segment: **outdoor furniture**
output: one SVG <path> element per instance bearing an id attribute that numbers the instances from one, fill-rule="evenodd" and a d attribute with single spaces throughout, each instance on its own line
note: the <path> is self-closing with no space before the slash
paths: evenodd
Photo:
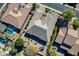
<path id="1" fill-rule="evenodd" d="M 42 51 L 46 48 L 43 46 L 42 45 L 39 49 L 41 50 L 39 51 Z"/>
<path id="2" fill-rule="evenodd" d="M 0 32 L 4 32 L 6 28 L 6 26 L 5 25 L 0 23 Z"/>

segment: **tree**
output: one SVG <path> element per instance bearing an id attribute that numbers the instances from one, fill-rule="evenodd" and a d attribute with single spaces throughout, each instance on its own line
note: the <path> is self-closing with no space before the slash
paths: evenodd
<path id="1" fill-rule="evenodd" d="M 76 16 L 76 12 L 74 10 L 66 9 L 65 11 L 64 9 L 63 16 L 67 21 L 71 21 L 72 17 Z"/>
<path id="2" fill-rule="evenodd" d="M 69 23 L 72 19 L 72 17 L 76 16 L 76 12 L 75 12 L 73 8 L 73 10 L 67 9 L 65 11 L 64 9 L 63 16 L 66 21 L 67 19 L 67 30 L 64 38 L 65 40 L 68 30 Z"/>
<path id="3" fill-rule="evenodd" d="M 36 3 L 33 3 L 32 5 L 32 9 L 35 10 L 36 6 Z"/>
<path id="4" fill-rule="evenodd" d="M 59 30 L 58 26 L 55 26 L 54 30 L 53 30 L 51 38 L 50 38 L 50 41 L 47 47 L 47 55 L 49 55 L 52 54 L 54 51 L 52 51 L 52 46 L 55 39 L 55 40 Z M 52 51 L 52 52 L 51 52 Z"/>
<path id="5" fill-rule="evenodd" d="M 15 43 L 15 46 L 23 46 L 24 44 L 24 43 L 23 39 L 19 38 L 21 39 L 17 39 Z"/>
<path id="6" fill-rule="evenodd" d="M 77 19 L 78 20 L 74 20 L 72 24 L 73 28 L 76 29 L 79 27 L 79 20 Z"/>
<path id="7" fill-rule="evenodd" d="M 24 43 L 23 39 L 19 38 L 21 39 L 17 39 L 15 43 L 15 47 L 18 51 L 19 52 L 23 49 Z"/>

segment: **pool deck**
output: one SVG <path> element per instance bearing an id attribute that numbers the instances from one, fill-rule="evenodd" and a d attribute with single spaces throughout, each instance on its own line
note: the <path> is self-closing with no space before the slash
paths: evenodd
<path id="1" fill-rule="evenodd" d="M 31 39 L 27 38 L 22 35 L 21 37 L 25 42 L 24 46 L 29 48 L 27 49 L 30 49 L 30 47 L 33 47 L 36 51 L 36 53 L 40 54 L 45 56 L 45 55 L 47 48 L 48 47 L 44 46 L 45 47 L 43 51 L 39 51 L 41 50 L 39 48 L 43 46 L 44 45 L 42 45 L 35 41 Z"/>

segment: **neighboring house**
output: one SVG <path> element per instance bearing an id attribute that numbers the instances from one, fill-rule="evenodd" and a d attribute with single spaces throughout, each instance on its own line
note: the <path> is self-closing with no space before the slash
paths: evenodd
<path id="1" fill-rule="evenodd" d="M 67 33 L 66 37 L 62 35 L 64 34 L 61 32 L 61 28 L 58 35 L 55 41 L 55 42 L 60 44 L 59 47 L 60 47 L 59 50 L 61 48 L 65 50 L 66 52 L 67 53 L 71 55 L 77 55 L 79 52 L 79 29 L 75 30 L 71 28 L 69 28 Z M 64 32 L 65 32 L 65 31 L 64 30 Z M 61 33 L 61 34 L 60 35 L 60 33 Z"/>
<path id="2" fill-rule="evenodd" d="M 67 35 L 63 43 L 64 43 L 67 48 L 68 48 L 67 51 L 69 53 L 72 55 L 77 55 L 79 51 L 79 29 L 75 30 L 71 28 L 69 28 L 68 31 Z"/>
<path id="3" fill-rule="evenodd" d="M 5 23 L 10 24 L 19 29 L 21 29 L 22 28 L 25 21 L 31 9 L 31 7 L 25 4 L 21 6 L 19 3 L 13 4 L 14 3 L 10 4 L 9 4 L 7 9 L 1 19 L 1 21 L 3 21 Z"/>
<path id="4" fill-rule="evenodd" d="M 60 46 L 62 44 L 67 30 L 67 28 L 60 28 L 59 31 L 58 36 L 56 38 L 55 43 L 59 44 Z"/>
<path id="5" fill-rule="evenodd" d="M 36 10 L 34 15 L 30 23 L 28 28 L 27 29 L 27 33 L 34 36 L 40 38 L 36 40 L 38 41 L 43 40 L 39 43 L 43 43 L 46 42 L 44 45 L 48 42 L 50 41 L 50 37 L 54 28 L 56 22 L 58 17 L 58 14 L 54 12 L 50 13 L 43 13 L 42 11 L 38 10 Z"/>
<path id="6" fill-rule="evenodd" d="M 59 32 L 55 40 L 55 43 L 59 45 L 61 45 L 63 43 L 65 35 L 66 35 L 67 27 L 66 29 L 67 25 L 67 21 L 64 19 L 63 18 L 61 15 L 58 19 L 57 23 L 57 27 L 58 25 L 60 29 L 59 28 Z"/>

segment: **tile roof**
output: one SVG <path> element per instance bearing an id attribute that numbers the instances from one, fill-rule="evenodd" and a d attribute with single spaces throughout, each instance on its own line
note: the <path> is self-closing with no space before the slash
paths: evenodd
<path id="1" fill-rule="evenodd" d="M 44 19 L 41 19 L 42 15 L 45 14 L 45 13 L 44 13 L 40 11 L 40 12 L 37 10 L 35 11 L 35 13 L 29 25 L 29 27 L 26 29 L 29 30 L 27 32 L 32 33 L 34 35 L 35 34 L 35 36 L 40 37 L 40 39 L 43 39 L 44 41 L 49 41 L 51 35 L 54 28 L 55 24 L 57 20 L 57 16 L 59 15 L 56 13 L 54 12 L 50 14 L 49 13 L 46 13 L 46 17 Z M 40 19 L 41 23 L 40 22 L 38 23 L 38 22 L 37 22 L 37 24 L 36 24 L 36 21 L 39 21 Z M 39 35 L 36 34 L 35 33 L 39 33 Z M 40 32 L 39 29 L 42 31 Z M 39 25 L 39 23 L 42 25 Z M 38 28 L 38 30 L 36 30 Z M 46 25 L 44 26 L 44 25 Z M 33 31 L 33 30 L 35 30 Z M 32 30 L 31 29 L 32 29 Z M 31 30 L 31 31 L 30 30 Z M 30 32 L 29 31 L 30 31 Z M 41 34 L 41 35 L 40 35 Z"/>
<path id="2" fill-rule="evenodd" d="M 70 46 L 73 46 L 75 41 L 78 40 L 76 38 L 72 36 L 67 34 L 65 39 L 63 43 L 64 43 Z"/>
<path id="3" fill-rule="evenodd" d="M 68 29 L 68 34 L 76 38 L 79 38 L 79 30 L 78 29 L 76 30 L 69 28 Z"/>
<path id="4" fill-rule="evenodd" d="M 62 42 L 64 38 L 64 37 L 58 34 L 57 38 L 56 38 L 55 42 L 59 44 L 62 44 Z"/>
<path id="5" fill-rule="evenodd" d="M 68 54 L 69 53 L 73 55 L 77 55 L 79 51 L 79 45 L 78 44 L 74 44 L 71 49 L 68 50 Z"/>
<path id="6" fill-rule="evenodd" d="M 18 3 L 14 4 L 9 4 L 7 9 L 1 19 L 2 19 L 3 22 L 8 23 L 16 27 L 17 28 L 21 29 L 23 24 L 26 19 L 26 16 L 27 18 L 29 11 L 30 13 L 31 7 L 26 5 L 22 8 L 21 8 L 18 10 L 13 10 L 16 9 L 20 6 L 19 5 Z M 15 12 L 14 13 L 14 11 L 15 11 Z M 12 12 L 13 12 L 13 13 L 12 14 Z M 19 13 L 19 14 L 18 15 L 18 13 Z"/>
<path id="7" fill-rule="evenodd" d="M 47 42 L 47 31 L 44 29 L 35 25 L 33 26 L 28 30 L 27 29 L 27 33 L 31 34 L 43 39 L 43 40 Z"/>
<path id="8" fill-rule="evenodd" d="M 58 35 L 55 41 L 57 43 L 62 44 L 63 41 L 67 30 L 67 28 L 60 28 L 59 31 Z"/>
<path id="9" fill-rule="evenodd" d="M 66 38 L 65 36 L 66 32 L 67 29 L 63 28 L 60 28 L 58 35 L 55 41 L 57 43 L 61 44 L 63 41 L 63 45 L 59 46 L 61 47 L 62 46 L 66 51 L 67 49 L 67 52 L 73 55 L 77 55 L 77 54 L 79 51 L 79 29 L 75 30 L 71 28 L 68 28 L 68 32 L 67 33 Z M 63 38 L 65 37 L 65 39 Z"/>
<path id="10" fill-rule="evenodd" d="M 79 30 L 70 29 L 69 27 L 68 32 L 65 39 L 63 43 L 64 43 L 68 45 L 72 47 L 66 51 L 69 51 L 67 52 L 73 55 L 77 55 L 77 54 L 79 51 L 79 36 L 78 38 L 79 32 L 78 33 Z"/>

